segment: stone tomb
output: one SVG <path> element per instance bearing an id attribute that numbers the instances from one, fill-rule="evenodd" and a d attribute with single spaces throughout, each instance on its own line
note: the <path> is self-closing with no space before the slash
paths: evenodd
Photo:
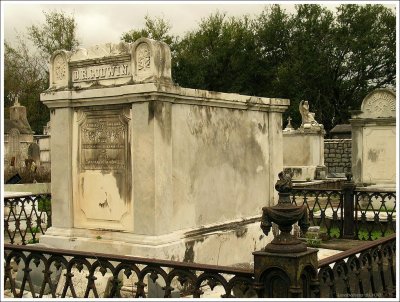
<path id="1" fill-rule="evenodd" d="M 364 98 L 361 106 L 361 110 L 352 111 L 352 117 L 350 121 L 352 128 L 352 171 L 354 180 L 357 185 L 361 185 L 394 186 L 396 183 L 396 96 L 393 91 L 386 89 L 378 89 L 373 91 Z"/>
<path id="2" fill-rule="evenodd" d="M 308 181 L 318 179 L 324 179 L 326 176 L 326 168 L 324 164 L 324 138 L 325 132 L 322 124 L 317 123 L 314 117 L 314 113 L 309 112 L 308 101 L 302 101 L 299 106 L 299 110 L 302 116 L 302 125 L 297 129 L 293 129 L 290 123 L 290 117 L 288 125 L 283 131 L 283 164 L 286 173 L 293 173 L 292 179 L 295 181 Z"/>
<path id="3" fill-rule="evenodd" d="M 73 52 L 57 51 L 52 55 L 50 65 L 50 88 L 41 95 L 41 99 L 51 110 L 52 207 L 53 225 L 41 239 L 41 243 L 53 247 L 186 261 L 206 262 L 212 264 L 228 264 L 251 261 L 253 250 L 263 248 L 269 239 L 263 238 L 258 219 L 264 206 L 274 203 L 276 199 L 274 186 L 278 173 L 282 168 L 282 113 L 289 106 L 289 100 L 283 99 L 254 97 L 183 88 L 174 84 L 171 78 L 171 60 L 170 49 L 166 44 L 148 39 L 142 38 L 133 43 L 109 44 L 88 49 L 79 49 Z"/>

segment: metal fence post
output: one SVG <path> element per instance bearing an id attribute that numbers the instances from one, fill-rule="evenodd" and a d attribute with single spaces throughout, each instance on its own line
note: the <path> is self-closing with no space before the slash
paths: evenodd
<path id="1" fill-rule="evenodd" d="M 354 210 L 354 202 L 355 198 L 354 193 L 356 185 L 352 179 L 352 175 L 349 171 L 346 175 L 347 180 L 342 184 L 343 204 L 343 219 L 342 238 L 347 239 L 355 239 L 355 224 L 354 217 L 355 219 Z"/>
<path id="2" fill-rule="evenodd" d="M 272 223 L 276 223 L 279 227 L 280 232 L 263 250 L 254 252 L 254 276 L 255 280 L 254 287 L 257 292 L 259 298 L 284 298 L 315 297 L 319 297 L 319 285 L 317 273 L 318 262 L 317 257 L 318 250 L 309 248 L 297 238 L 293 237 L 290 232 L 294 223 L 298 222 L 303 234 L 307 231 L 309 225 L 308 220 L 307 207 L 304 205 L 297 206 L 292 204 L 290 197 L 292 186 L 292 182 L 290 176 L 281 172 L 275 187 L 279 194 L 278 204 L 271 207 L 264 207 L 261 222 L 261 228 L 266 236 L 271 231 Z"/>

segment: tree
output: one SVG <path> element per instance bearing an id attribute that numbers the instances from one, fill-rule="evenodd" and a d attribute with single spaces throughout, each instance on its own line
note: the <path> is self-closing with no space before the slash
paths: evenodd
<path id="1" fill-rule="evenodd" d="M 48 80 L 43 68 L 42 60 L 37 54 L 32 54 L 29 48 L 24 41 L 20 39 L 16 47 L 12 47 L 9 43 L 5 42 L 4 61 L 4 92 L 5 98 L 4 107 L 7 108 L 12 105 L 12 101 L 9 97 L 10 94 L 19 95 L 19 99 L 21 104 L 27 107 L 27 117 L 32 128 L 36 133 L 40 133 L 49 119 L 47 107 L 39 101 L 39 94 L 46 89 Z"/>
<path id="2" fill-rule="evenodd" d="M 194 88 L 228 92 L 234 92 L 248 94 L 254 94 L 255 88 L 258 84 L 257 80 L 259 67 L 256 63 L 257 56 L 254 35 L 255 30 L 253 21 L 247 16 L 239 18 L 227 18 L 226 14 L 218 12 L 201 21 L 198 30 L 187 33 L 176 48 L 176 55 L 173 62 L 173 72 L 174 80 L 183 86 Z"/>
<path id="3" fill-rule="evenodd" d="M 138 39 L 144 37 L 164 42 L 169 45 L 173 45 L 176 39 L 174 36 L 169 34 L 170 29 L 171 31 L 171 26 L 169 22 L 160 17 L 156 17 L 153 19 L 148 15 L 145 16 L 145 27 L 141 29 L 137 30 L 138 29 L 133 29 L 129 31 L 122 34 L 121 40 L 125 42 L 132 43 Z"/>
<path id="4" fill-rule="evenodd" d="M 285 119 L 289 114 L 293 119 L 293 125 L 298 126 L 301 124 L 301 118 L 298 107 L 301 100 L 309 100 L 313 111 L 315 112 L 317 121 L 324 124 L 327 128 L 331 128 L 330 118 L 333 112 L 331 101 L 331 59 L 334 17 L 333 13 L 327 9 L 319 5 L 310 4 L 312 5 L 296 5 L 297 12 L 290 19 L 287 23 L 289 26 L 289 37 L 286 50 L 287 52 L 286 57 L 277 68 L 277 79 L 274 83 L 276 93 L 291 100 L 291 105 L 289 109 L 285 114 Z"/>
<path id="5" fill-rule="evenodd" d="M 297 106 L 301 100 L 309 100 L 311 109 L 316 115 L 317 122 L 323 123 L 328 131 L 338 123 L 346 123 L 349 118 L 349 107 L 358 109 L 364 96 L 374 89 L 384 87 L 394 87 L 396 79 L 395 43 L 396 39 L 396 21 L 394 12 L 382 5 L 340 5 L 335 13 L 318 4 L 296 5 L 296 13 L 288 14 L 278 5 L 269 6 L 258 16 L 251 20 L 248 16 L 227 18 L 225 14 L 217 12 L 202 20 L 198 28 L 186 34 L 175 46 L 172 69 L 174 80 L 183 86 L 203 89 L 263 96 L 289 98 L 292 102 L 284 117 L 292 116 L 294 126 L 299 126 L 302 120 Z"/>
<path id="6" fill-rule="evenodd" d="M 5 112 L 8 112 L 7 108 L 11 105 L 11 100 L 7 97 L 9 93 L 18 94 L 21 104 L 27 107 L 27 117 L 32 129 L 37 133 L 42 133 L 43 127 L 49 120 L 49 111 L 47 107 L 40 102 L 40 93 L 44 91 L 49 85 L 49 76 L 47 64 L 50 57 L 54 51 L 59 49 L 72 50 L 76 48 L 79 43 L 76 37 L 76 23 L 73 16 L 68 16 L 63 12 L 43 12 L 46 20 L 45 24 L 37 25 L 33 25 L 27 28 L 28 35 L 19 38 L 16 45 L 12 45 L 6 41 L 4 47 L 4 93 L 6 97 L 4 101 Z M 31 40 L 35 47 L 33 48 L 27 46 L 26 40 Z"/>
<path id="7" fill-rule="evenodd" d="M 70 51 L 76 48 L 80 44 L 76 37 L 76 33 L 77 25 L 73 15 L 69 16 L 62 11 L 58 12 L 54 11 L 47 12 L 43 11 L 45 18 L 45 23 L 40 25 L 33 25 L 28 28 L 28 37 L 41 52 L 46 57 L 50 57 L 54 51 L 62 49 Z"/>
<path id="8" fill-rule="evenodd" d="M 396 18 L 394 12 L 382 5 L 342 5 L 337 8 L 337 24 L 335 30 L 334 64 L 332 70 L 332 77 L 334 78 L 333 95 L 333 100 L 335 103 L 335 108 L 339 109 L 337 113 L 339 122 L 348 119 L 347 111 L 340 111 L 341 108 L 346 109 L 350 106 L 354 109 L 359 108 L 364 97 L 371 91 L 377 88 L 385 87 L 394 88 L 396 80 Z"/>

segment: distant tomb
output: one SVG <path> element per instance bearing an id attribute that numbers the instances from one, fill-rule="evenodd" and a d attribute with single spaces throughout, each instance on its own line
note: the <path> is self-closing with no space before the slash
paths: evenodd
<path id="1" fill-rule="evenodd" d="M 4 120 L 4 147 L 5 155 L 4 153 L 5 168 L 11 167 L 16 168 L 23 167 L 25 160 L 29 157 L 28 153 L 28 149 L 31 143 L 33 143 L 33 132 L 27 119 L 26 107 L 20 104 L 17 95 L 14 100 L 14 104 L 9 108 L 10 114 L 10 118 Z"/>
<path id="2" fill-rule="evenodd" d="M 87 49 L 79 49 L 73 52 L 56 51 L 50 59 L 50 88 L 41 95 L 41 99 L 51 110 L 52 226 L 41 239 L 41 243 L 60 248 L 64 248 L 217 264 L 228 264 L 251 261 L 251 248 L 265 246 L 267 238 L 260 238 L 259 217 L 262 207 L 277 202 L 274 186 L 278 173 L 282 168 L 282 114 L 288 107 L 290 101 L 285 99 L 256 97 L 183 88 L 173 83 L 171 76 L 171 56 L 169 47 L 164 43 L 140 37 L 135 43 L 108 44 Z M 246 248 L 237 248 L 233 254 L 232 247 L 240 240 Z"/>
<path id="3" fill-rule="evenodd" d="M 359 185 L 395 185 L 396 180 L 396 93 L 388 89 L 377 89 L 368 94 L 364 99 L 361 106 L 361 110 L 352 111 L 352 117 L 350 121 L 352 129 L 352 170 L 354 182 Z"/>
<path id="4" fill-rule="evenodd" d="M 302 124 L 298 129 L 294 129 L 291 124 L 290 117 L 287 125 L 283 132 L 283 163 L 285 172 L 293 174 L 292 179 L 295 181 L 306 181 L 318 179 L 324 179 L 326 176 L 326 168 L 324 164 L 324 138 L 325 132 L 322 124 L 319 124 L 315 119 L 315 114 L 309 110 L 309 106 L 308 101 L 301 101 L 299 105 L 299 110 L 302 117 Z"/>

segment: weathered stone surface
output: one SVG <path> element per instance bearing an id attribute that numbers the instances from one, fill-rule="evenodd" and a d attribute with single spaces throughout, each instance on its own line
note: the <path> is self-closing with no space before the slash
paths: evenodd
<path id="1" fill-rule="evenodd" d="M 325 150 L 324 155 L 329 177 L 335 177 L 337 176 L 344 177 L 346 172 L 351 168 L 350 162 L 351 154 L 351 139 L 324 139 Z"/>
<path id="2" fill-rule="evenodd" d="M 107 45 L 87 50 L 80 49 L 75 52 L 57 52 L 52 56 L 50 70 L 51 75 L 50 88 L 41 95 L 41 100 L 52 110 L 51 119 L 52 199 L 53 225 L 42 238 L 41 242 L 58 247 L 110 252 L 168 259 L 185 259 L 186 244 L 201 237 L 194 250 L 195 260 L 212 263 L 217 259 L 215 253 L 207 252 L 218 250 L 220 242 L 211 232 L 196 234 L 198 230 L 226 227 L 227 241 L 234 244 L 236 240 L 258 246 L 261 241 L 259 229 L 253 228 L 254 220 L 263 206 L 275 203 L 274 179 L 282 167 L 282 113 L 290 103 L 287 99 L 265 98 L 183 88 L 172 83 L 170 72 L 170 53 L 167 45 L 148 39 L 140 39 L 132 44 Z M 247 231 L 236 236 L 234 223 L 245 221 Z M 244 262 L 241 250 L 229 260 L 234 262 Z"/>
<path id="3" fill-rule="evenodd" d="M 305 129 L 299 129 L 291 131 L 283 131 L 283 160 L 284 168 L 287 169 L 291 168 L 295 173 L 292 180 L 300 180 L 315 179 L 315 173 L 317 166 L 324 167 L 324 132 L 323 128 L 315 127 L 309 130 Z M 301 168 L 302 173 L 297 173 L 295 172 Z"/>
<path id="4" fill-rule="evenodd" d="M 394 184 L 396 181 L 396 117 L 395 113 L 396 107 L 396 96 L 393 91 L 386 89 L 377 89 L 366 96 L 361 106 L 361 111 L 357 112 L 353 112 L 350 122 L 352 126 L 352 137 L 353 141 L 352 156 L 352 170 L 354 177 L 354 181 L 358 184 Z"/>

